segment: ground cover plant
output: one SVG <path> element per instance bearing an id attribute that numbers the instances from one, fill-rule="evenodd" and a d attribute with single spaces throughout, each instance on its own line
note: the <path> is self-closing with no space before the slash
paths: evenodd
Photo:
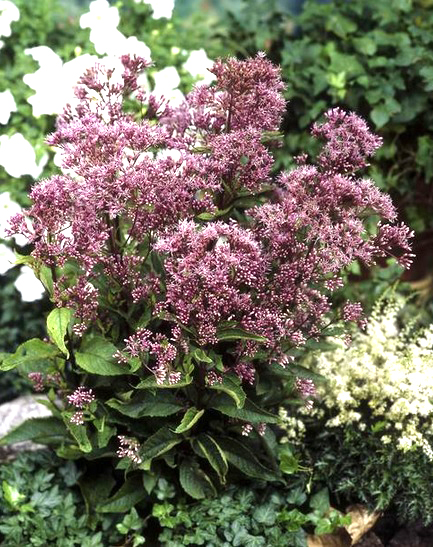
<path id="1" fill-rule="evenodd" d="M 212 69 L 215 85 L 198 85 L 178 107 L 141 89 L 136 79 L 149 64 L 144 58 L 125 55 L 112 66 L 101 62 L 84 73 L 74 101 L 58 119 L 56 132 L 48 137 L 49 144 L 60 149 L 63 173 L 36 183 L 31 192 L 32 207 L 12 217 L 10 232 L 24 235 L 34 247 L 31 255 L 20 260 L 32 267 L 46 287 L 54 306 L 47 319 L 47 339 L 27 340 L 12 355 L 2 355 L 1 370 L 17 369 L 31 378 L 37 391 L 47 391 L 52 417 L 27 421 L 1 440 L 5 444 L 28 438 L 53 445 L 58 455 L 67 459 L 85 458 L 91 463 L 81 490 L 89 506 L 103 512 L 128 511 L 151 493 L 160 477 L 169 478 L 195 500 L 210 497 L 226 484 L 242 476 L 272 482 L 285 482 L 277 458 L 277 442 L 271 426 L 280 420 L 274 411 L 297 392 L 300 402 L 310 407 L 316 390 L 308 371 L 293 360 L 312 342 L 344 330 L 345 323 L 365 324 L 358 302 L 346 302 L 340 310 L 332 305 L 332 294 L 342 286 L 342 273 L 356 258 L 370 264 L 380 257 L 394 256 L 404 268 L 410 264 L 409 228 L 396 222 L 396 212 L 388 196 L 380 192 L 371 181 L 357 175 L 382 142 L 357 115 L 333 108 L 311 132 L 323 145 L 316 158 L 298 157 L 299 167 L 271 179 L 273 158 L 268 148 L 279 139 L 278 129 L 285 106 L 280 72 L 261 53 L 253 59 L 217 61 Z M 371 231 L 372 217 L 383 219 Z"/>

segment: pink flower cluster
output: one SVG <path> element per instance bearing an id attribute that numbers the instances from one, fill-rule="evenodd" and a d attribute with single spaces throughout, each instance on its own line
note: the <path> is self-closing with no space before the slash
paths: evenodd
<path id="1" fill-rule="evenodd" d="M 47 142 L 62 149 L 64 174 L 37 183 L 30 194 L 34 205 L 12 219 L 11 233 L 24 233 L 34 245 L 33 255 L 54 271 L 63 267 L 61 276 L 53 278 L 56 305 L 72 307 L 81 323 L 75 326 L 76 333 L 83 333 L 92 320 L 109 321 L 106 303 L 126 315 L 136 305 L 139 314 L 151 309 L 150 325 L 126 336 L 125 349 L 115 355 L 120 362 L 136 356 L 162 382 L 178 383 L 180 376 L 175 364 L 187 353 L 190 341 L 201 346 L 218 346 L 221 329 L 240 328 L 263 338 L 238 343 L 226 366 L 248 385 L 255 382 L 255 354 L 265 351 L 269 361 L 287 362 L 286 351 L 320 335 L 332 316 L 330 293 L 342 286 L 342 271 L 356 259 L 370 265 L 379 257 L 393 256 L 406 268 L 411 262 L 408 227 L 395 224 L 396 212 L 389 198 L 369 181 L 356 175 L 382 143 L 358 116 L 335 109 L 326 112 L 324 122 L 315 125 L 311 133 L 324 144 L 315 161 L 300 155 L 297 168 L 271 180 L 272 158 L 268 145 L 280 124 L 285 107 L 279 70 L 260 54 L 255 59 L 217 61 L 212 70 L 217 79 L 214 86 L 197 86 L 182 105 L 174 109 L 137 88 L 137 74 L 149 64 L 140 58 L 123 57 L 124 73 L 114 80 L 110 70 L 99 65 L 85 74 L 76 92 L 80 102 L 76 109 L 67 108 Z M 123 110 L 124 97 L 133 92 L 142 103 L 140 119 Z M 342 313 L 344 321 L 362 321 L 358 304 L 347 304 Z M 384 219 L 374 236 L 367 232 L 364 219 L 373 213 Z M 85 392 L 69 396 L 71 404 L 85 400 Z M 220 382 L 220 376 L 207 371 L 208 383 Z M 262 197 L 253 208 L 249 203 L 260 191 Z"/>

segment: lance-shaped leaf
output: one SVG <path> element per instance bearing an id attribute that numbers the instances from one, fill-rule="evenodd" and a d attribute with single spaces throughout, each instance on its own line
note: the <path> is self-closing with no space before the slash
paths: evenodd
<path id="1" fill-rule="evenodd" d="M 42 417 L 40 418 L 33 418 L 24 422 L 0 439 L 0 444 L 3 445 L 11 444 L 24 441 L 31 441 L 44 444 L 59 444 L 68 436 L 66 428 L 62 421 L 53 417 Z"/>
<path id="2" fill-rule="evenodd" d="M 173 447 L 181 442 L 183 439 L 173 432 L 167 427 L 162 427 L 154 434 L 147 439 L 142 445 L 139 452 L 140 456 L 143 461 L 149 461 L 169 451 Z"/>
<path id="3" fill-rule="evenodd" d="M 47 330 L 50 338 L 62 352 L 69 358 L 69 352 L 64 341 L 69 323 L 73 315 L 73 310 L 66 308 L 56 308 L 50 312 L 47 318 Z"/>
<path id="4" fill-rule="evenodd" d="M 62 413 L 65 424 L 68 430 L 77 443 L 81 451 L 85 453 L 90 453 L 92 450 L 92 445 L 87 435 L 87 429 L 84 424 L 80 425 L 70 422 L 73 412 L 66 411 Z"/>
<path id="5" fill-rule="evenodd" d="M 221 382 L 216 382 L 212 385 L 208 385 L 208 388 L 214 390 L 223 392 L 233 399 L 235 403 L 237 408 L 240 409 L 245 405 L 246 395 L 241 386 L 228 376 L 224 376 Z"/>
<path id="6" fill-rule="evenodd" d="M 123 513 L 128 511 L 143 499 L 145 498 L 147 494 L 143 487 L 141 479 L 138 475 L 137 476 L 129 477 L 119 490 L 110 498 L 96 508 L 97 512 L 108 513 Z"/>
<path id="7" fill-rule="evenodd" d="M 172 385 L 169 381 L 164 381 L 162 384 L 158 384 L 154 375 L 152 375 L 147 378 L 139 383 L 136 387 L 136 389 L 176 389 L 182 387 L 189 386 L 192 382 L 192 378 L 188 375 L 182 375 L 180 381 Z"/>
<path id="8" fill-rule="evenodd" d="M 276 415 L 270 413 L 254 404 L 253 402 L 248 399 L 245 402 L 244 406 L 240 408 L 235 407 L 229 397 L 222 395 L 220 397 L 212 402 L 211 408 L 212 408 L 230 417 L 239 419 L 243 421 L 254 423 L 278 423 L 279 419 Z"/>
<path id="9" fill-rule="evenodd" d="M 220 480 L 224 485 L 226 476 L 228 469 L 227 459 L 222 449 L 214 438 L 207 434 L 202 434 L 197 438 L 192 440 L 191 443 L 193 450 L 201 457 L 207 459 L 209 463 L 219 476 Z"/>
<path id="10" fill-rule="evenodd" d="M 180 483 L 186 493 L 195 499 L 203 499 L 215 495 L 216 491 L 211 479 L 200 469 L 196 461 L 192 460 L 183 460 L 182 464 L 181 464 L 179 473 Z"/>
<path id="11" fill-rule="evenodd" d="M 2 354 L 0 360 L 0 370 L 5 371 L 13 369 L 17 367 L 23 375 L 31 372 L 43 372 L 51 365 L 50 360 L 59 353 L 58 349 L 53 345 L 36 338 L 26 341 L 18 347 L 14 354 Z"/>
<path id="12" fill-rule="evenodd" d="M 215 439 L 223 451 L 228 462 L 246 475 L 254 478 L 266 480 L 281 480 L 281 477 L 260 463 L 255 456 L 252 451 L 243 444 L 232 438 L 223 437 Z"/>
<path id="13" fill-rule="evenodd" d="M 117 349 L 113 344 L 101 337 L 90 337 L 85 339 L 80 348 L 80 352 L 75 353 L 75 359 L 78 366 L 87 372 L 99 375 L 110 376 L 128 374 L 129 370 L 123 365 L 117 363 L 113 356 Z"/>
<path id="14" fill-rule="evenodd" d="M 246 340 L 250 340 L 258 342 L 266 342 L 266 338 L 262 336 L 252 333 L 240 328 L 222 328 L 217 330 L 216 336 L 219 341 L 231 341 Z"/>
<path id="15" fill-rule="evenodd" d="M 204 409 L 199 410 L 194 407 L 190 407 L 186 412 L 182 419 L 181 423 L 179 425 L 174 431 L 176 433 L 183 433 L 187 431 L 194 426 L 197 421 L 198 421 L 205 411 Z"/>
<path id="16" fill-rule="evenodd" d="M 179 404 L 171 393 L 163 393 L 153 394 L 147 391 L 139 393 L 127 402 L 123 402 L 116 399 L 109 399 L 106 404 L 124 415 L 134 418 L 138 418 L 147 416 L 152 417 L 162 417 L 169 416 L 178 412 L 182 409 L 182 405 Z"/>

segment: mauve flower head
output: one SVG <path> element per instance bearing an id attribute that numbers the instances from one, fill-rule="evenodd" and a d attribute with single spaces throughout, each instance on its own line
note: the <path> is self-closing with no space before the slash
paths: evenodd
<path id="1" fill-rule="evenodd" d="M 235 327 L 256 335 L 255 340 L 235 341 L 225 370 L 235 372 L 245 384 L 254 384 L 257 351 L 261 360 L 285 362 L 288 349 L 304 345 L 309 338 L 317 339 L 334 314 L 329 294 L 341 286 L 344 271 L 355 259 L 371 265 L 378 257 L 393 256 L 406 268 L 411 259 L 408 227 L 394 224 L 397 214 L 389 198 L 369 180 L 356 177 L 356 171 L 364 167 L 381 142 L 358 116 L 335 109 L 326 112 L 324 123 L 313 126 L 313 135 L 323 141 L 322 151 L 310 163 L 303 154 L 296 168 L 273 179 L 269 137 L 277 131 L 285 108 L 280 71 L 261 54 L 250 60 L 218 60 L 210 71 L 217 77 L 213 85 L 197 85 L 181 105 L 171 105 L 139 88 L 139 76 L 150 64 L 145 58 L 125 55 L 120 60 L 121 70 L 99 64 L 84 74 L 76 91 L 78 104 L 65 110 L 48 142 L 61 149 L 64 173 L 39 182 L 31 191 L 32 207 L 12 218 L 11 231 L 25 235 L 34 245 L 33 256 L 52 269 L 62 269 L 54 284 L 53 298 L 57 306 L 73 308 L 77 322 L 73 332 L 82 335 L 89 325 L 101 322 L 109 333 L 113 308 L 139 315 L 150 311 L 149 322 L 133 331 L 124 328 L 124 347 L 114 354 L 121 364 L 138 358 L 159 383 L 177 383 L 181 378 L 177 366 L 192 345 L 220 347 L 219 330 Z M 365 228 L 365 218 L 373 213 L 384 220 L 373 237 Z M 357 304 L 345 306 L 344 319 L 359 321 Z M 205 379 L 212 386 L 226 374 L 207 371 Z M 130 107 L 133 97 L 138 98 L 136 114 Z M 257 205 L 248 209 L 239 200 Z"/>

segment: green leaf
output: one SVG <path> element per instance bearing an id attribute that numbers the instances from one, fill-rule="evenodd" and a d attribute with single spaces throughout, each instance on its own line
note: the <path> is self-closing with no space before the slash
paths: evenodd
<path id="1" fill-rule="evenodd" d="M 68 437 L 66 427 L 62 421 L 53 417 L 42 417 L 40 418 L 33 418 L 24 422 L 0 439 L 0 445 L 5 445 L 25 441 L 32 441 L 36 443 L 49 444 L 59 444 Z"/>
<path id="2" fill-rule="evenodd" d="M 216 439 L 219 446 L 223 451 L 228 462 L 231 464 L 247 476 L 259 479 L 272 481 L 281 481 L 281 477 L 270 470 L 260 463 L 249 449 L 243 444 L 232 438 L 223 437 Z"/>
<path id="3" fill-rule="evenodd" d="M 215 488 L 209 477 L 202 471 L 194 460 L 183 460 L 180 467 L 179 473 L 180 483 L 182 487 L 188 495 L 195 499 L 203 499 L 216 494 Z"/>
<path id="4" fill-rule="evenodd" d="M 128 374 L 129 370 L 125 366 L 116 362 L 113 356 L 117 349 L 112 343 L 100 337 L 89 337 L 84 340 L 80 348 L 80 352 L 75 353 L 75 359 L 78 366 L 87 372 L 99 375 L 110 376 Z"/>
<path id="5" fill-rule="evenodd" d="M 330 504 L 328 489 L 325 487 L 311 497 L 310 502 L 310 507 L 319 512 L 322 516 L 329 510 Z"/>
<path id="6" fill-rule="evenodd" d="M 238 409 L 242 408 L 245 405 L 246 395 L 241 386 L 228 376 L 223 376 L 222 382 L 217 382 L 211 385 L 208 385 L 208 388 L 214 390 L 223 392 L 233 399 Z"/>
<path id="7" fill-rule="evenodd" d="M 169 451 L 173 447 L 181 442 L 183 438 L 181 438 L 167 427 L 162 427 L 154 434 L 147 439 L 142 445 L 140 449 L 140 456 L 143 461 L 151 460 Z"/>
<path id="8" fill-rule="evenodd" d="M 16 509 L 19 504 L 24 500 L 26 496 L 20 493 L 17 488 L 13 485 L 8 484 L 4 479 L 2 482 L 2 488 L 4 496 L 5 501 L 9 504 L 11 508 Z"/>
<path id="9" fill-rule="evenodd" d="M 197 421 L 198 421 L 205 411 L 204 409 L 199 410 L 194 407 L 190 407 L 186 412 L 182 419 L 181 423 L 179 425 L 174 431 L 176 433 L 183 433 L 187 431 L 194 426 Z"/>
<path id="10" fill-rule="evenodd" d="M 152 375 L 147 378 L 139 383 L 134 389 L 176 389 L 180 387 L 184 387 L 190 385 L 192 382 L 192 378 L 188 375 L 182 375 L 180 381 L 175 384 L 171 384 L 169 381 L 165 381 L 161 384 L 158 384 L 154 375 Z"/>
<path id="11" fill-rule="evenodd" d="M 147 416 L 152 417 L 162 417 L 169 416 L 178 412 L 183 408 L 170 393 L 159 393 L 153 394 L 149 392 L 145 392 L 136 394 L 131 401 L 123 402 L 116 399 L 111 399 L 106 402 L 108 406 L 129 417 L 135 418 L 139 418 Z"/>
<path id="12" fill-rule="evenodd" d="M 217 330 L 216 336 L 219 341 L 229 341 L 248 340 L 252 340 L 258 342 L 266 342 L 266 338 L 262 336 L 249 332 L 240 328 L 222 328 Z"/>
<path id="13" fill-rule="evenodd" d="M 47 330 L 50 338 L 62 352 L 69 358 L 69 352 L 64 341 L 69 323 L 73 315 L 73 310 L 66 308 L 56 308 L 50 312 L 47 318 Z"/>
<path id="14" fill-rule="evenodd" d="M 370 115 L 372 120 L 375 124 L 377 128 L 381 128 L 388 122 L 390 118 L 390 114 L 386 106 L 382 102 L 372 110 Z"/>
<path id="15" fill-rule="evenodd" d="M 223 451 L 214 438 L 207 434 L 202 434 L 197 438 L 192 440 L 191 444 L 194 451 L 201 457 L 207 459 L 209 463 L 219 476 L 220 480 L 224 485 L 225 479 L 228 469 L 227 459 Z"/>
<path id="16" fill-rule="evenodd" d="M 7 371 L 17 367 L 19 368 L 22 374 L 27 374 L 30 372 L 44 372 L 50 365 L 49 360 L 54 358 L 58 353 L 58 349 L 53 345 L 36 338 L 28 340 L 19 346 L 14 354 L 3 354 L 3 359 L 1 360 L 0 369 L 2 371 Z"/>
<path id="17" fill-rule="evenodd" d="M 114 480 L 110 469 L 106 467 L 100 467 L 97 469 L 89 469 L 78 481 L 81 492 L 85 502 L 87 516 L 95 512 L 98 505 L 102 505 L 108 498 L 115 484 L 115 480 Z"/>
<path id="18" fill-rule="evenodd" d="M 424 86 L 425 91 L 433 91 L 433 66 L 424 66 L 419 70 L 420 75 L 424 78 L 425 85 Z"/>
<path id="19" fill-rule="evenodd" d="M 92 446 L 90 441 L 87 435 L 87 429 L 85 424 L 80 425 L 70 422 L 71 418 L 74 413 L 69 411 L 66 411 L 62 413 L 64 422 L 68 430 L 77 443 L 81 451 L 85 453 L 88 453 L 92 451 Z"/>
<path id="20" fill-rule="evenodd" d="M 256 405 L 250 400 L 246 399 L 244 406 L 241 409 L 234 406 L 232 401 L 225 395 L 221 395 L 217 400 L 213 401 L 212 408 L 230 417 L 239 419 L 243 421 L 254 423 L 279 423 L 279 417 L 270 413 Z"/>
<path id="21" fill-rule="evenodd" d="M 213 364 L 213 360 L 200 348 L 198 348 L 194 350 L 193 354 L 192 354 L 194 359 L 199 362 L 203 362 L 209 364 Z"/>
<path id="22" fill-rule="evenodd" d="M 129 477 L 119 490 L 111 498 L 107 499 L 104 503 L 97 506 L 96 511 L 103 513 L 124 513 L 129 511 L 138 503 L 146 497 L 146 493 L 142 484 L 141 477 L 136 476 L 132 477 Z"/>

